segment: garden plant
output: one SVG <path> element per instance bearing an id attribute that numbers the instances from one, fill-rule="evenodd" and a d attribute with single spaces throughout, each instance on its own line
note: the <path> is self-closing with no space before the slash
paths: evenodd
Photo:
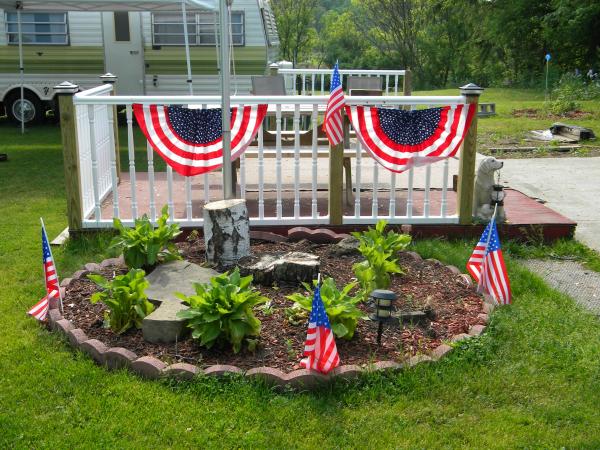
<path id="1" fill-rule="evenodd" d="M 200 345 L 210 348 L 219 340 L 223 340 L 231 344 L 234 352 L 237 353 L 241 350 L 244 338 L 260 336 L 261 321 L 254 315 L 253 309 L 256 305 L 268 302 L 267 298 L 261 295 L 251 287 L 252 276 L 241 277 L 237 267 L 231 274 L 227 273 L 212 278 L 209 284 L 194 283 L 196 295 L 186 296 L 180 293 L 175 294 L 188 305 L 190 309 L 177 313 L 178 318 L 187 319 L 187 325 L 192 331 L 192 338 L 200 340 Z"/>
<path id="2" fill-rule="evenodd" d="M 110 309 L 105 314 L 105 327 L 109 328 L 118 334 L 123 333 L 132 327 L 141 328 L 142 320 L 149 314 L 154 311 L 154 306 L 147 298 L 145 291 L 149 284 L 145 278 L 145 272 L 140 269 L 131 269 L 127 274 L 114 277 L 111 281 L 107 280 L 101 275 L 95 274 L 89 274 L 88 278 L 93 281 L 104 290 L 94 293 L 91 297 L 91 303 L 102 302 Z"/>
<path id="3" fill-rule="evenodd" d="M 131 228 L 124 227 L 121 221 L 117 218 L 113 219 L 114 227 L 119 233 L 111 243 L 111 247 L 122 251 L 127 266 L 131 268 L 142 268 L 149 272 L 158 264 L 181 258 L 173 241 L 181 232 L 177 223 L 168 224 L 169 216 L 167 204 L 162 208 L 161 215 L 157 220 L 157 227 L 155 228 L 146 214 L 135 220 L 135 226 Z"/>

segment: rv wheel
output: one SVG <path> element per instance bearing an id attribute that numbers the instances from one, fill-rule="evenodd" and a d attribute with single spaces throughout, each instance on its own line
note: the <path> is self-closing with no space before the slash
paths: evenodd
<path id="1" fill-rule="evenodd" d="M 13 91 L 8 97 L 5 103 L 6 112 L 9 119 L 16 123 L 21 123 L 21 115 L 23 115 L 23 121 L 27 124 L 37 123 L 41 121 L 44 115 L 42 104 L 38 97 L 27 90 L 24 94 L 23 102 L 21 102 L 20 93 L 19 91 Z"/>

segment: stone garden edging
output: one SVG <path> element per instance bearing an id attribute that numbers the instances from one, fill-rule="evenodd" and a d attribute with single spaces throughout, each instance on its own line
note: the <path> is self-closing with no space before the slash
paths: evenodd
<path id="1" fill-rule="evenodd" d="M 377 362 L 365 368 L 357 365 L 342 365 L 333 370 L 330 374 L 326 375 L 304 369 L 300 369 L 287 373 L 273 367 L 256 367 L 245 371 L 233 365 L 213 365 L 203 369 L 189 363 L 177 363 L 169 365 L 152 356 L 144 356 L 140 357 L 130 350 L 120 347 L 109 347 L 99 340 L 88 338 L 84 331 L 74 326 L 72 322 L 64 318 L 60 312 L 58 302 L 52 301 L 48 316 L 48 328 L 63 335 L 74 349 L 84 352 L 98 364 L 112 370 L 126 368 L 144 379 L 158 379 L 164 377 L 171 377 L 183 380 L 190 380 L 200 375 L 220 377 L 229 374 L 241 374 L 251 379 L 257 379 L 275 387 L 287 387 L 299 390 L 312 389 L 335 378 L 347 380 L 355 379 L 365 372 L 397 370 L 439 360 L 452 351 L 453 347 L 444 343 L 435 348 L 430 355 L 415 355 L 402 363 L 389 360 Z M 110 258 L 98 263 L 87 263 L 83 269 L 76 272 L 71 277 L 62 280 L 60 289 L 63 297 L 68 286 L 73 280 L 83 277 L 102 268 L 113 266 L 120 262 L 120 258 Z M 485 329 L 486 325 L 472 325 L 467 333 L 455 334 L 449 342 L 456 342 L 480 335 Z M 488 323 L 490 314 L 497 304 L 491 296 L 484 295 L 483 312 L 478 316 L 484 323 Z M 455 274 L 464 278 L 466 284 L 472 285 L 471 279 L 454 266 L 445 266 Z M 406 252 L 416 259 L 423 259 L 416 252 Z M 432 262 L 444 266 L 439 260 L 428 259 Z"/>

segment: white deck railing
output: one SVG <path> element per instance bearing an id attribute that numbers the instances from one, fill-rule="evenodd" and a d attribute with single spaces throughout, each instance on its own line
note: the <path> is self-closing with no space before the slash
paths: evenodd
<path id="1" fill-rule="evenodd" d="M 153 221 L 163 204 L 168 204 L 171 219 L 183 226 L 198 227 L 203 224 L 202 204 L 222 197 L 221 171 L 194 177 L 181 177 L 156 157 L 139 132 L 132 113 L 132 103 L 217 106 L 221 99 L 217 96 L 112 96 L 109 84 L 75 94 L 74 99 L 79 152 L 83 224 L 84 228 L 112 227 L 112 217 L 119 217 L 127 226 L 146 212 Z M 329 223 L 327 196 L 329 177 L 328 145 L 319 134 L 319 118 L 325 108 L 328 96 L 233 96 L 230 105 L 268 104 L 268 115 L 275 123 L 271 131 L 261 126 L 256 141 L 239 160 L 238 194 L 248 200 L 251 225 L 312 225 Z M 350 189 L 346 193 L 347 203 L 343 217 L 343 224 L 373 223 L 384 217 L 394 223 L 457 223 L 457 214 L 448 214 L 448 185 L 452 163 L 448 161 L 395 174 L 380 169 L 377 163 L 363 150 L 357 141 L 343 152 L 353 170 Z M 398 107 L 409 105 L 450 105 L 466 103 L 463 96 L 426 97 L 420 96 L 400 96 L 364 97 L 346 97 L 347 104 L 365 104 Z M 127 133 L 127 167 L 119 174 L 117 168 L 111 105 L 125 105 Z M 286 133 L 282 127 L 284 117 L 292 118 L 293 130 Z M 300 129 L 301 117 L 308 117 L 312 127 L 308 132 Z M 436 208 L 431 202 L 433 189 L 438 190 Z M 401 209 L 399 200 L 406 204 Z"/>
<path id="2" fill-rule="evenodd" d="M 297 81 L 300 81 L 300 87 L 301 95 L 326 95 L 329 91 L 329 86 L 332 70 L 330 69 L 304 69 L 278 68 L 277 73 L 283 75 L 285 80 L 286 90 L 289 94 L 296 94 Z M 378 77 L 382 79 L 382 85 L 383 93 L 387 95 L 396 95 L 403 92 L 403 82 L 407 72 L 406 70 L 391 70 L 385 69 L 381 70 L 341 69 L 339 71 L 342 83 L 345 87 L 348 76 L 367 77 Z"/>

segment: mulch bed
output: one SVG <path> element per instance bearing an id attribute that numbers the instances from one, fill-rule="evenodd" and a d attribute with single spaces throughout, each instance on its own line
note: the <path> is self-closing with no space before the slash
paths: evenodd
<path id="1" fill-rule="evenodd" d="M 472 325 L 486 323 L 477 316 L 483 311 L 483 300 L 463 278 L 436 261 L 421 260 L 408 253 L 400 253 L 399 261 L 406 273 L 393 276 L 391 289 L 398 294 L 397 309 L 404 311 L 428 311 L 427 320 L 420 324 L 385 325 L 381 347 L 376 344 L 378 323 L 370 320 L 359 321 L 354 338 L 350 341 L 336 339 L 338 350 L 343 364 L 363 365 L 383 360 L 403 361 L 417 354 L 426 354 L 452 336 L 467 332 Z M 306 325 L 291 325 L 284 311 L 294 303 L 285 296 L 304 289 L 300 286 L 256 286 L 272 303 L 272 312 L 266 315 L 259 307 L 255 313 L 262 323 L 258 348 L 252 353 L 245 349 L 235 355 L 228 344 L 207 349 L 200 347 L 193 339 L 186 339 L 176 344 L 152 344 L 144 341 L 141 330 L 132 329 L 122 335 L 116 335 L 111 330 L 103 328 L 103 318 L 106 308 L 102 303 L 91 304 L 89 300 L 92 293 L 99 290 L 93 282 L 85 278 L 74 280 L 67 286 L 64 302 L 64 317 L 86 333 L 88 337 L 98 339 L 110 347 L 125 347 L 140 356 L 154 356 L 168 364 L 184 362 L 203 367 L 215 364 L 230 364 L 245 369 L 262 366 L 270 366 L 286 372 L 298 369 L 306 335 Z M 297 243 L 270 243 L 253 240 L 252 253 L 298 250 L 317 254 L 321 259 L 321 275 L 334 277 L 339 288 L 353 279 L 352 265 L 361 260 L 361 256 L 333 257 L 329 255 L 330 245 L 317 245 L 304 241 Z M 202 240 L 198 239 L 193 242 L 178 243 L 183 257 L 195 263 L 204 264 L 204 249 Z M 107 277 L 126 272 L 126 267 L 113 267 L 104 270 L 103 275 Z M 373 311 L 366 303 L 360 306 L 367 315 Z"/>

